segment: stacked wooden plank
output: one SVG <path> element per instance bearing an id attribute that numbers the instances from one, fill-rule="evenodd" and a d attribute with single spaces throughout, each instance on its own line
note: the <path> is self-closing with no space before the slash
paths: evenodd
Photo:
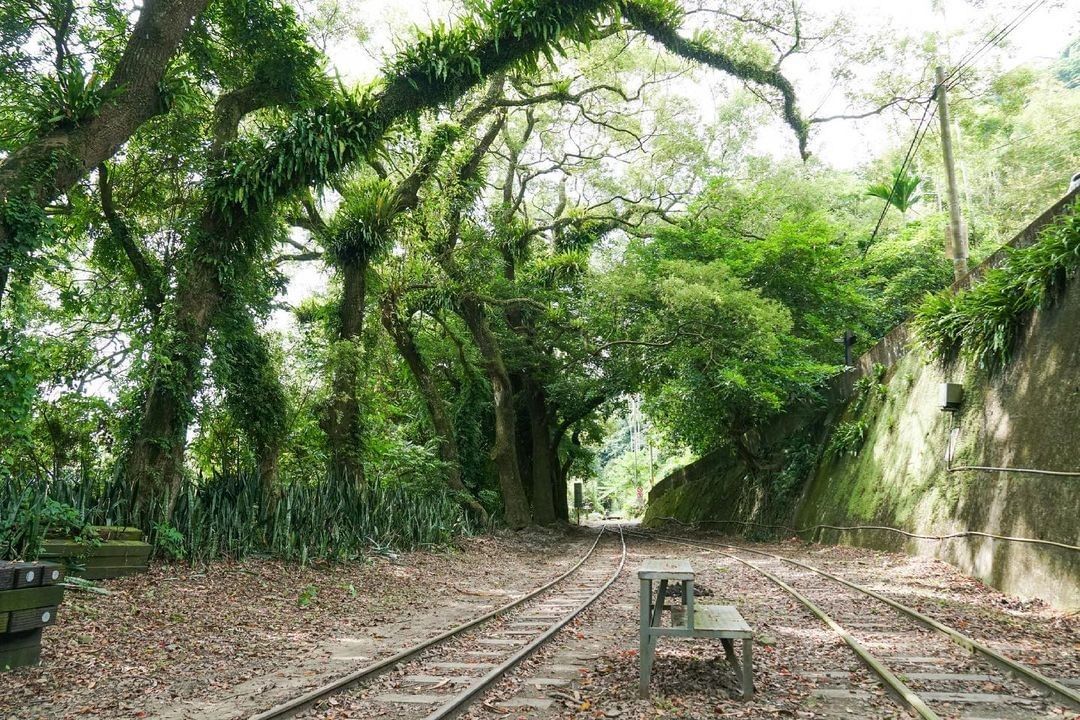
<path id="1" fill-rule="evenodd" d="M 69 574 L 76 575 L 92 580 L 113 578 L 145 571 L 153 547 L 144 542 L 141 531 L 137 528 L 109 526 L 94 527 L 99 538 L 98 542 L 80 542 L 68 537 L 49 537 L 45 539 L 40 558 L 64 564 Z"/>
<path id="2" fill-rule="evenodd" d="M 63 578 L 63 569 L 54 563 L 34 562 L 0 562 L 0 671 L 12 668 L 37 664 L 40 659 L 42 630 L 55 622 L 58 607 L 63 597 L 63 588 L 56 584 Z"/>

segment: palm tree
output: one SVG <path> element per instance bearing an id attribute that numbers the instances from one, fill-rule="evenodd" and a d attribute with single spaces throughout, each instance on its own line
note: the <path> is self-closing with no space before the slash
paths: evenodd
<path id="1" fill-rule="evenodd" d="M 922 181 L 921 177 L 907 173 L 901 169 L 894 174 L 894 179 L 892 184 L 883 183 L 871 185 L 867 190 L 868 195 L 880 198 L 900 211 L 905 221 L 907 213 L 922 197 L 918 192 L 918 187 Z"/>

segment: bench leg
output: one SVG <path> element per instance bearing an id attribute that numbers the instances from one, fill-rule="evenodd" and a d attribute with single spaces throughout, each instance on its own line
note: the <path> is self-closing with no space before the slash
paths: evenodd
<path id="1" fill-rule="evenodd" d="M 652 638 L 650 630 L 652 622 L 652 582 L 643 578 L 640 582 L 640 632 L 639 655 L 640 672 L 639 685 L 639 696 L 646 699 L 649 695 L 649 688 L 651 675 L 652 655 Z"/>
<path id="2" fill-rule="evenodd" d="M 753 640 L 748 638 L 743 638 L 742 667 L 742 699 L 747 700 L 753 697 L 753 675 L 752 654 Z"/>
<path id="3" fill-rule="evenodd" d="M 659 580 L 658 594 L 651 621 L 652 626 L 659 627 L 663 625 L 663 618 L 662 614 L 665 606 L 668 582 L 667 580 Z M 651 587 L 650 589 L 650 599 L 651 597 Z"/>
<path id="4" fill-rule="evenodd" d="M 735 669 L 736 673 L 739 673 L 738 660 L 734 653 L 733 641 L 728 638 L 721 638 L 720 640 L 724 653 L 726 659 L 731 666 Z"/>
<path id="5" fill-rule="evenodd" d="M 743 639 L 742 656 L 741 662 L 735 653 L 733 640 L 728 638 L 720 638 L 726 659 L 733 669 L 740 686 L 742 699 L 750 699 L 753 695 L 752 664 L 752 647 L 753 641 L 749 639 Z"/>
<path id="6" fill-rule="evenodd" d="M 655 637 L 647 637 L 642 640 L 642 645 L 640 653 L 640 665 L 639 696 L 644 699 L 649 697 L 650 693 L 651 669 L 653 664 L 656 641 Z"/>

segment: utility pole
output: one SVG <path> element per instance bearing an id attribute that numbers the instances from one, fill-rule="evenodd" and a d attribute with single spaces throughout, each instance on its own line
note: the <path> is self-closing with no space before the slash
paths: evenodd
<path id="1" fill-rule="evenodd" d="M 957 187 L 946 93 L 944 69 L 939 65 L 936 69 L 936 82 L 935 93 L 938 105 L 938 110 L 949 201 L 950 221 L 948 231 L 948 250 L 953 262 L 955 279 L 959 280 L 968 273 L 968 246 L 967 229 L 962 220 L 960 210 L 959 195 Z"/>

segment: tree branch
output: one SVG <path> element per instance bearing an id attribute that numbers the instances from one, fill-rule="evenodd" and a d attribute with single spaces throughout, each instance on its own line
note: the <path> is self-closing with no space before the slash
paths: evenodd
<path id="1" fill-rule="evenodd" d="M 160 268 L 153 264 L 134 240 L 130 227 L 119 215 L 116 209 L 107 165 L 103 161 L 98 168 L 98 187 L 102 211 L 114 239 L 119 243 L 130 263 L 143 294 L 146 306 L 153 317 L 157 317 L 164 302 L 163 278 Z"/>
<path id="2" fill-rule="evenodd" d="M 799 113 L 795 91 L 789 80 L 776 69 L 764 68 L 754 63 L 732 57 L 720 51 L 712 49 L 699 42 L 682 37 L 671 23 L 671 19 L 662 15 L 656 10 L 636 0 L 629 0 L 623 4 L 623 14 L 631 24 L 644 32 L 671 52 L 681 57 L 713 67 L 742 80 L 770 87 L 780 92 L 783 100 L 783 118 L 795 132 L 801 157 L 805 160 L 810 156 L 807 149 L 808 125 Z"/>

